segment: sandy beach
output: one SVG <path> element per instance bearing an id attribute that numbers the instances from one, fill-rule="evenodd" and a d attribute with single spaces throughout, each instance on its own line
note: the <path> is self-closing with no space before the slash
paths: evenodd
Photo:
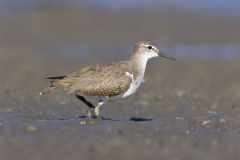
<path id="1" fill-rule="evenodd" d="M 240 132 L 239 102 L 240 92 L 239 83 L 240 77 L 237 73 L 240 69 L 240 61 L 212 60 L 179 60 L 175 62 L 154 60 L 149 63 L 144 84 L 136 94 L 124 100 L 108 103 L 102 110 L 104 120 L 92 125 L 79 125 L 87 108 L 71 95 L 67 95 L 61 91 L 57 91 L 39 97 L 39 92 L 49 84 L 44 78 L 49 75 L 70 73 L 92 63 L 76 58 L 56 57 L 54 58 L 48 55 L 25 53 L 18 54 L 1 54 L 0 61 L 1 82 L 0 141 L 0 159 L 62 159 L 85 158 L 100 159 L 113 158 L 120 159 L 125 158 L 140 159 L 153 158 L 176 159 L 237 159 L 239 144 L 238 139 Z M 99 63 L 106 62 L 99 59 Z"/>
<path id="2" fill-rule="evenodd" d="M 226 58 L 199 59 L 188 57 L 178 57 L 176 62 L 157 59 L 151 60 L 148 64 L 144 83 L 137 93 L 126 99 L 107 103 L 102 110 L 103 120 L 90 125 L 80 125 L 87 108 L 74 97 L 59 90 L 40 96 L 40 92 L 49 86 L 48 82 L 45 78 L 51 76 L 60 76 L 74 72 L 86 66 L 102 63 L 107 63 L 124 59 L 130 56 L 129 48 L 140 40 L 150 40 L 159 47 L 167 45 L 173 46 L 179 44 L 182 52 L 189 52 L 188 45 L 200 45 L 199 49 L 192 50 L 193 53 L 213 53 L 217 58 L 222 52 L 239 54 L 239 50 L 232 47 L 239 45 L 239 30 L 240 22 L 238 17 L 227 17 L 204 13 L 193 10 L 178 10 L 142 11 L 133 12 L 92 9 L 85 7 L 67 6 L 41 6 L 25 12 L 20 10 L 14 15 L 0 16 L 0 149 L 0 160 L 37 160 L 96 159 L 100 160 L 113 159 L 135 159 L 139 160 L 154 159 L 165 159 L 176 160 L 180 159 L 211 160 L 239 159 L 240 135 L 240 60 L 234 57 Z M 202 49 L 201 45 L 208 45 L 215 50 Z M 222 45 L 226 45 L 225 50 L 215 48 Z M 79 49 L 71 50 L 71 46 L 80 46 Z"/>

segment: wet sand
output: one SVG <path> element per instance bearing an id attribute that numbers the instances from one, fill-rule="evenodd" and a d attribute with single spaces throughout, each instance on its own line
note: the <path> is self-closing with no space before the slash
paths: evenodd
<path id="1" fill-rule="evenodd" d="M 40 97 L 38 93 L 49 84 L 43 78 L 49 76 L 70 73 L 90 64 L 107 62 L 106 60 L 98 59 L 89 61 L 85 59 L 66 57 L 58 57 L 34 52 L 30 50 L 9 50 L 1 50 L 0 57 L 0 81 L 1 85 L 0 100 L 0 159 L 29 159 L 33 160 L 48 159 L 56 159 L 60 160 L 69 159 L 142 159 L 209 159 L 213 160 L 238 159 L 239 155 L 240 119 L 240 74 L 240 61 L 212 60 L 179 60 L 175 62 L 152 59 L 148 65 L 144 84 L 136 94 L 124 100 L 116 101 L 106 104 L 102 110 L 103 120 L 91 125 L 81 125 L 80 122 L 86 110 L 85 106 L 72 96 L 58 90 Z"/>
<path id="2" fill-rule="evenodd" d="M 50 53 L 52 48 L 64 49 L 64 46 L 86 44 L 103 45 L 126 46 L 140 40 L 149 40 L 154 41 L 160 45 L 191 44 L 228 45 L 226 51 L 240 52 L 236 49 L 231 50 L 231 44 L 239 45 L 239 29 L 240 23 L 238 17 L 227 17 L 190 10 L 172 10 L 168 9 L 157 11 L 121 11 L 113 12 L 109 10 L 64 6 L 42 6 L 12 15 L 6 16 L 0 15 L 0 146 L 0 160 L 29 160 L 56 159 L 60 160 L 71 159 L 145 159 L 169 159 L 173 160 L 182 159 L 209 159 L 214 160 L 239 159 L 240 135 L 240 60 L 205 60 L 181 59 L 174 62 L 163 60 L 151 60 L 148 65 L 144 84 L 136 94 L 126 99 L 107 103 L 102 110 L 103 120 L 90 125 L 80 125 L 87 107 L 72 96 L 60 91 L 55 91 L 40 97 L 38 93 L 48 86 L 48 82 L 44 78 L 50 76 L 58 76 L 73 72 L 85 66 L 97 63 L 106 63 L 113 59 L 117 60 L 126 57 L 125 49 L 112 48 L 116 54 L 110 59 L 105 57 L 95 49 L 88 51 L 92 53 L 84 58 L 77 58 L 73 56 L 58 56 Z M 200 46 L 201 52 L 206 52 Z"/>
<path id="3" fill-rule="evenodd" d="M 90 43 L 100 44 L 111 43 L 117 43 L 126 45 L 141 40 L 149 40 L 157 42 L 162 45 L 169 44 L 207 44 L 211 43 L 230 44 L 239 44 L 240 40 L 239 35 L 240 21 L 237 15 L 231 17 L 211 14 L 211 12 L 201 12 L 197 10 L 189 10 L 177 8 L 168 8 L 156 10 L 120 10 L 118 11 L 94 8 L 90 8 L 78 6 L 46 6 L 45 5 L 25 11 L 19 12 L 14 16 L 4 16 L 0 14 L 0 46 L 12 48 L 15 47 L 36 47 L 49 46 L 53 45 L 57 46 L 69 44 Z"/>

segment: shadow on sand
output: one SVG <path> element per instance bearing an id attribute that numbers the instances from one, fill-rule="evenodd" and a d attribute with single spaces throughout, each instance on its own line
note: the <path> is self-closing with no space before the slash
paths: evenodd
<path id="1" fill-rule="evenodd" d="M 136 122 L 142 122 L 151 121 L 154 120 L 150 118 L 136 117 L 132 117 L 127 121 Z M 82 115 L 81 116 L 77 116 L 77 117 L 72 119 L 66 118 L 62 118 L 56 119 L 62 121 L 67 121 L 71 120 L 75 119 L 73 120 L 82 119 L 86 119 L 86 116 Z M 100 121 L 101 120 L 106 121 L 115 121 L 113 122 L 118 121 L 122 121 L 118 119 L 114 119 L 105 117 L 101 117 Z M 95 117 L 94 115 L 93 119 L 97 119 L 96 115 Z"/>
<path id="2" fill-rule="evenodd" d="M 129 120 L 129 121 L 138 122 L 151 121 L 154 119 L 149 118 L 135 117 L 131 117 Z"/>

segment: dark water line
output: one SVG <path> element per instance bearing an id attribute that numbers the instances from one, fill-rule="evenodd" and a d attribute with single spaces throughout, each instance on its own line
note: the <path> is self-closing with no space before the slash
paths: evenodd
<path id="1" fill-rule="evenodd" d="M 226 0 L 218 1 L 220 0 L 213 0 L 211 1 L 207 0 L 197 1 L 183 0 L 161 1 L 151 0 L 147 1 L 141 0 L 124 0 L 120 1 L 104 0 L 101 1 L 97 0 L 54 0 L 49 1 L 45 0 L 7 0 L 0 0 L 0 7 L 1 11 L 10 12 L 15 12 L 21 10 L 32 10 L 37 8 L 41 8 L 49 6 L 59 5 L 77 5 L 90 8 L 97 8 L 117 10 L 136 9 L 162 9 L 169 8 L 176 9 L 176 8 L 184 10 L 188 9 L 192 10 L 196 10 L 207 13 L 211 14 L 215 13 L 216 15 L 223 16 L 238 16 L 240 12 L 239 8 L 240 2 L 236 0 L 230 2 Z"/>
<path id="2" fill-rule="evenodd" d="M 198 44 L 194 45 L 190 44 L 181 44 L 177 45 L 173 45 L 163 46 L 158 47 L 163 51 L 173 56 L 178 59 L 197 59 L 216 60 L 220 59 L 225 60 L 232 60 L 240 58 L 240 46 L 233 44 Z M 51 47 L 41 48 L 42 52 L 48 54 L 82 58 L 98 58 L 114 60 L 120 57 L 123 58 L 127 58 L 131 55 L 132 49 L 133 44 L 129 45 L 123 45 L 121 46 L 114 44 L 103 45 L 95 46 L 88 44 L 81 44 L 77 45 L 54 46 Z"/>

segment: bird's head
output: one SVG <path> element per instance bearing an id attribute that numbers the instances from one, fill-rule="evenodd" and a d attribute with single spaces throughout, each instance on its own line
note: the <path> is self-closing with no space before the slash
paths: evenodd
<path id="1" fill-rule="evenodd" d="M 148 59 L 155 57 L 161 57 L 166 58 L 172 60 L 176 60 L 176 59 L 158 50 L 158 48 L 148 42 L 145 42 L 141 41 L 137 43 L 134 48 L 134 54 L 137 55 L 146 57 Z"/>

